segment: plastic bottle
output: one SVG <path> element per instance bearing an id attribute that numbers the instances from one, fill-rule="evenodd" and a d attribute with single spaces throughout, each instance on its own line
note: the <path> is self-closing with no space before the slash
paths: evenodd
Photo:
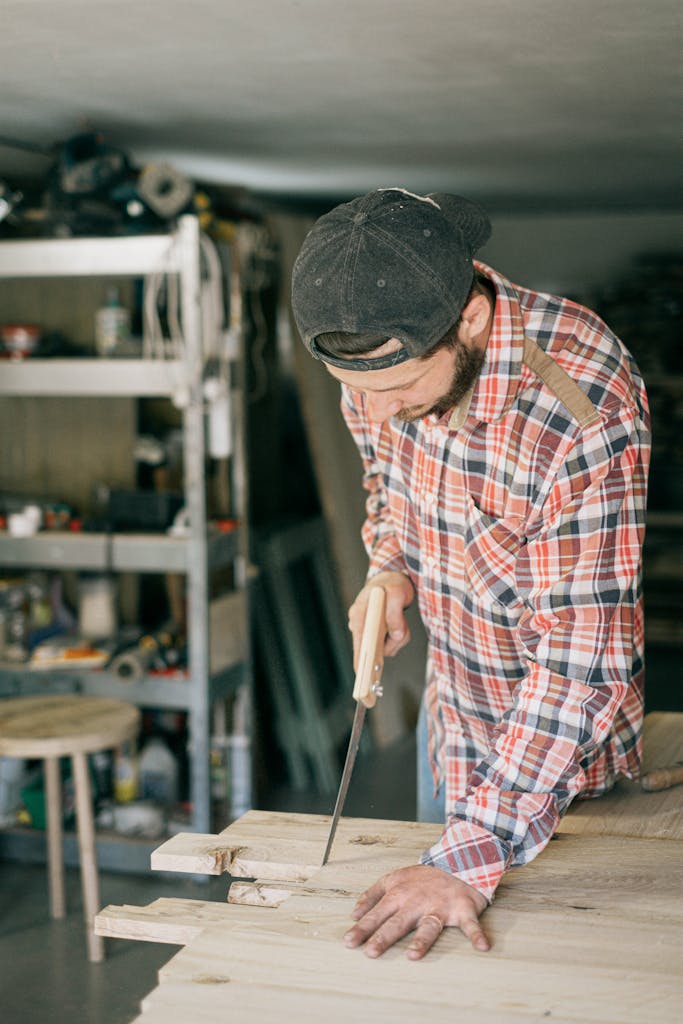
<path id="1" fill-rule="evenodd" d="M 169 808 L 178 802 L 178 767 L 175 757 L 161 737 L 152 737 L 145 744 L 142 750 L 139 761 L 140 796 L 144 799 L 148 799 Z"/>
<path id="2" fill-rule="evenodd" d="M 117 803 L 127 803 L 137 798 L 139 785 L 139 767 L 134 743 L 131 741 L 124 744 L 116 750 L 114 760 L 114 796 Z"/>
<path id="3" fill-rule="evenodd" d="M 129 338 L 130 334 L 130 316 L 128 310 L 121 304 L 117 287 L 108 288 L 106 304 L 97 310 L 95 318 L 95 344 L 98 355 L 105 357 L 112 357 L 121 342 Z"/>

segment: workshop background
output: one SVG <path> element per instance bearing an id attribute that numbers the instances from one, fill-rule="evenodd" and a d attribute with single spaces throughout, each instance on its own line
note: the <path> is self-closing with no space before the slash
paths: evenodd
<path id="1" fill-rule="evenodd" d="M 300 345 L 290 316 L 288 294 L 292 261 L 313 219 L 337 203 L 380 185 L 457 192 L 482 202 L 491 214 L 493 235 L 480 257 L 518 283 L 576 298 L 597 311 L 632 349 L 647 380 L 653 420 L 653 452 L 645 559 L 647 710 L 683 710 L 680 663 L 683 649 L 683 414 L 680 4 L 661 0 L 648 10 L 634 0 L 484 2 L 377 0 L 253 0 L 248 6 L 219 0 L 5 0 L 0 60 L 0 697 L 53 692 L 107 693 L 134 701 L 144 712 L 138 743 L 92 762 L 104 901 L 154 897 L 167 882 L 141 874 L 142 857 L 172 830 L 221 828 L 246 808 L 331 811 L 353 710 L 351 656 L 345 611 L 363 582 L 366 558 L 359 537 L 364 502 L 358 457 L 339 414 L 337 386 Z M 45 803 L 39 764 L 0 759 L 0 972 L 29 988 L 31 973 L 44 979 L 34 1014 L 112 1024 L 129 1020 L 168 951 L 119 945 L 105 964 L 93 967 L 62 953 L 66 942 L 81 953 L 77 882 L 69 875 L 69 918 L 50 924 L 45 899 Z M 43 242 L 93 240 L 103 262 L 112 241 L 174 232 L 186 221 L 197 221 L 202 232 L 199 376 L 183 378 L 185 301 L 171 275 L 68 273 L 12 269 L 12 242 L 35 242 L 36 267 L 45 265 Z M 413 734 L 423 679 L 424 638 L 413 614 L 413 644 L 385 668 L 385 696 L 373 712 L 347 812 L 408 820 L 414 815 Z M 209 574 L 203 585 L 179 554 L 165 572 L 160 537 L 207 558 Z M 203 491 L 202 509 L 187 503 L 188 466 Z M 185 428 L 195 400 L 205 429 L 200 441 Z M 76 848 L 67 844 L 67 864 L 77 864 Z M 67 820 L 71 782 L 63 778 Z M 133 541 L 145 536 L 147 556 Z"/>

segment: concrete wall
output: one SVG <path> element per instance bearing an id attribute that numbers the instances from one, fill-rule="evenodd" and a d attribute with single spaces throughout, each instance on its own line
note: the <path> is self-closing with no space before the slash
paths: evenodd
<path id="1" fill-rule="evenodd" d="M 680 252 L 683 248 L 683 213 L 598 214 L 520 216 L 492 215 L 493 232 L 490 242 L 478 255 L 484 261 L 514 281 L 538 290 L 574 296 L 583 295 L 608 285 L 630 268 L 634 259 L 642 254 Z"/>

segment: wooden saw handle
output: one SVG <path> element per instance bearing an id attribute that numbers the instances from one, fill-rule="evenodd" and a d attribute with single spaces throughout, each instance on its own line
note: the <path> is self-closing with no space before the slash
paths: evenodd
<path id="1" fill-rule="evenodd" d="M 653 770 L 645 774 L 641 779 L 641 788 L 648 792 L 653 792 L 663 790 L 674 786 L 683 783 L 683 764 L 679 764 L 668 767 Z"/>
<path id="2" fill-rule="evenodd" d="M 373 707 L 381 693 L 381 676 L 384 659 L 384 648 L 386 633 L 386 624 L 385 613 L 386 595 L 383 587 L 375 586 L 370 591 L 362 636 L 353 696 L 356 701 L 360 701 L 368 708 Z"/>

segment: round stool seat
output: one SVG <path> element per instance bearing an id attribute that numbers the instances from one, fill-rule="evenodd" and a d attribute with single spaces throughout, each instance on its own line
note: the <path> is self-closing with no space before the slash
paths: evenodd
<path id="1" fill-rule="evenodd" d="M 103 939 L 94 933 L 93 922 L 99 907 L 99 890 L 96 856 L 96 844 L 87 755 L 117 747 L 136 736 L 142 719 L 139 709 L 122 701 L 101 697 L 66 694 L 0 699 L 0 756 L 25 759 L 43 759 L 45 775 L 50 903 L 52 916 L 57 919 L 65 917 L 65 906 L 60 759 L 67 756 L 72 760 L 87 946 L 90 960 L 101 961 L 104 955 Z"/>
<path id="2" fill-rule="evenodd" d="M 140 710 L 122 701 L 100 697 L 67 694 L 13 698 L 0 701 L 0 756 L 35 758 L 66 756 L 76 753 L 91 753 L 116 746 L 136 735 L 140 721 Z"/>

